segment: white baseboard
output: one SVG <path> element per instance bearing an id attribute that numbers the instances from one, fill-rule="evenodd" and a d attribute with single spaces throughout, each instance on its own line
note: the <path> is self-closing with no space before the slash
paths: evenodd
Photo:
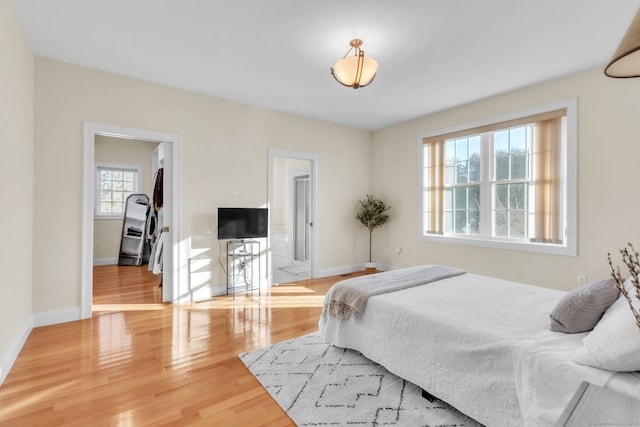
<path id="1" fill-rule="evenodd" d="M 78 307 L 71 309 L 34 314 L 21 335 L 6 358 L 0 365 L 0 385 L 3 383 L 33 329 L 37 327 L 45 326 L 72 321 L 80 320 L 80 311 Z"/>
<path id="2" fill-rule="evenodd" d="M 62 323 L 79 320 L 81 320 L 80 311 L 79 307 L 77 308 L 73 308 L 67 309 L 34 314 L 33 319 L 33 327 L 39 327 L 52 325 Z"/>
<path id="3" fill-rule="evenodd" d="M 354 265 L 349 265 L 336 267 L 325 269 L 320 270 L 318 273 L 318 277 L 327 277 L 331 276 L 351 273 L 364 270 L 364 264 L 358 264 Z"/>
<path id="4" fill-rule="evenodd" d="M 364 263 L 360 264 L 336 267 L 320 270 L 318 277 L 326 277 L 330 276 L 346 274 L 365 270 L 365 264 Z M 377 270 L 382 271 L 386 271 L 391 270 L 397 267 L 390 266 L 383 264 L 377 263 L 376 266 Z"/>
<path id="5" fill-rule="evenodd" d="M 210 286 L 197 288 L 193 290 L 180 301 L 179 302 L 192 302 L 204 301 L 209 300 L 217 296 L 226 295 L 226 284 L 224 285 L 212 285 Z"/>
<path id="6" fill-rule="evenodd" d="M 93 266 L 113 265 L 116 265 L 118 262 L 118 258 L 104 258 L 100 259 L 94 259 L 93 262 Z"/>
<path id="7" fill-rule="evenodd" d="M 376 267 L 378 271 L 379 270 L 382 271 L 387 271 L 397 269 L 398 267 L 391 266 L 384 264 L 382 264 L 378 263 Z"/>
<path id="8" fill-rule="evenodd" d="M 33 328 L 33 319 L 31 319 L 26 326 L 23 332 L 9 353 L 6 358 L 0 365 L 0 385 L 2 385 L 18 356 L 30 334 Z"/>

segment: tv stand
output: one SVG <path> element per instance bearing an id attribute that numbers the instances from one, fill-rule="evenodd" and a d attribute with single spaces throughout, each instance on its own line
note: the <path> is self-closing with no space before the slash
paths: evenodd
<path id="1" fill-rule="evenodd" d="M 235 298 L 235 293 L 258 291 L 258 295 L 261 296 L 260 277 L 261 279 L 260 256 L 261 250 L 259 241 L 247 240 L 232 240 L 227 242 L 227 295 L 231 294 Z"/>

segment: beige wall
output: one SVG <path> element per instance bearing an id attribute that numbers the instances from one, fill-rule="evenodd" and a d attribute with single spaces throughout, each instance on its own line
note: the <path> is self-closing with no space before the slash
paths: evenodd
<path id="1" fill-rule="evenodd" d="M 354 202 L 369 190 L 369 164 L 360 160 L 369 157 L 370 133 L 349 128 L 244 105 L 41 58 L 36 58 L 35 85 L 37 122 L 35 128 L 36 161 L 35 185 L 34 312 L 41 313 L 75 309 L 80 305 L 82 223 L 83 121 L 95 122 L 180 135 L 182 148 L 182 215 L 181 234 L 189 253 L 186 268 L 194 268 L 190 261 L 197 257 L 198 261 L 186 285 L 189 289 L 212 288 L 214 293 L 224 291 L 225 276 L 218 264 L 219 249 L 215 234 L 217 206 L 261 207 L 267 203 L 268 147 L 317 154 L 319 158 L 320 237 L 319 270 L 354 264 L 362 260 L 358 249 L 360 232 L 353 218 Z"/>
<path id="2" fill-rule="evenodd" d="M 0 235 L 2 239 L 0 246 L 0 292 L 3 296 L 0 300 L 0 384 L 4 379 L 32 325 L 32 259 L 33 237 L 33 166 L 34 145 L 33 138 L 34 116 L 34 59 L 9 0 L 0 0 L 0 107 L 0 148 L 3 154 L 0 158 L 0 196 L 2 200 L 2 220 L 0 224 Z"/>
<path id="3" fill-rule="evenodd" d="M 373 134 L 372 165 L 372 190 L 392 206 L 390 222 L 377 232 L 378 238 L 375 247 L 375 258 L 393 266 L 406 266 L 424 263 L 439 263 L 459 266 L 476 273 L 566 290 L 576 287 L 577 275 L 584 274 L 590 281 L 608 276 L 607 252 L 615 253 L 629 241 L 640 244 L 639 199 L 636 193 L 638 180 L 636 171 L 640 152 L 640 79 L 617 80 L 606 78 L 599 68 L 494 97 L 382 130 Z M 423 242 L 418 240 L 418 135 L 424 133 L 572 98 L 578 97 L 578 257 L 559 256 Z M 402 255 L 395 254 L 395 248 L 403 248 Z"/>
<path id="4" fill-rule="evenodd" d="M 153 142 L 96 135 L 94 146 L 94 162 L 100 163 L 116 164 L 142 168 L 141 185 L 141 193 L 146 194 L 151 200 L 153 187 L 152 166 L 152 153 L 159 143 Z M 94 237 L 93 260 L 117 259 L 119 252 L 122 229 L 122 218 L 116 219 L 111 218 L 107 219 L 94 219 Z"/>

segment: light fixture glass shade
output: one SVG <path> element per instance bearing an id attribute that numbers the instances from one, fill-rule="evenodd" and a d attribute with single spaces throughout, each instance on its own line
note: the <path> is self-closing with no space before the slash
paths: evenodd
<path id="1" fill-rule="evenodd" d="M 346 86 L 350 86 L 355 88 L 365 86 L 371 83 L 375 77 L 378 65 L 376 61 L 370 58 L 353 56 L 342 59 L 334 65 L 333 70 L 334 77 L 342 84 Z M 359 70 L 359 63 L 362 62 L 361 70 Z"/>
<path id="2" fill-rule="evenodd" d="M 636 14 L 632 22 L 614 55 L 611 61 L 604 70 L 605 74 L 610 77 L 621 78 L 640 77 L 640 9 Z"/>
<path id="3" fill-rule="evenodd" d="M 355 39 L 350 42 L 351 48 L 344 57 L 335 64 L 331 69 L 331 73 L 337 81 L 341 84 L 355 89 L 369 85 L 374 79 L 376 75 L 378 64 L 374 59 L 364 57 L 364 52 L 360 48 L 363 40 Z M 347 55 L 355 48 L 355 56 L 348 57 Z"/>

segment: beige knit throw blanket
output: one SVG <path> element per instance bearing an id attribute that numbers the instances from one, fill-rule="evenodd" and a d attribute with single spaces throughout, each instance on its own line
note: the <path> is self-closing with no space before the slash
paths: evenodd
<path id="1" fill-rule="evenodd" d="M 354 317 L 359 318 L 365 309 L 369 297 L 376 295 L 400 290 L 464 274 L 465 270 L 439 265 L 426 265 L 388 271 L 371 275 L 367 275 L 341 281 L 334 285 L 327 294 L 324 301 L 323 316 L 328 315 L 343 319 Z"/>

